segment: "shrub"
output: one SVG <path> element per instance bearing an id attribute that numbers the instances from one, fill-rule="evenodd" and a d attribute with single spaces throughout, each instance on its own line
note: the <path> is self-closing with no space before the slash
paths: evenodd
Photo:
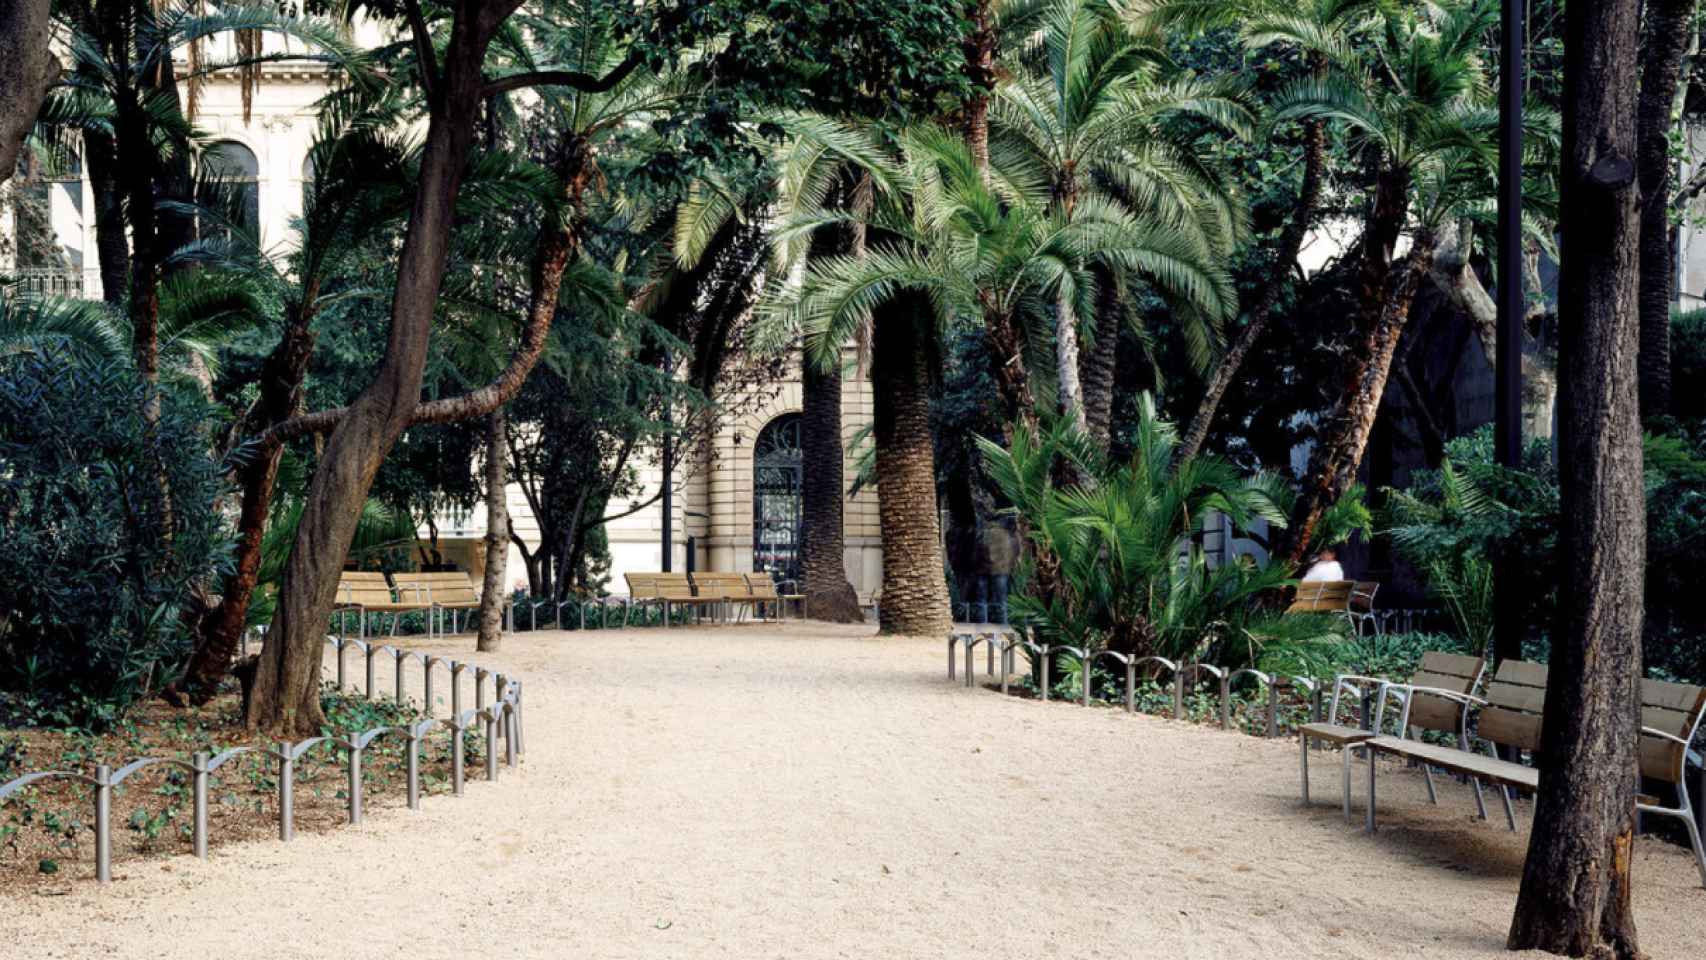
<path id="1" fill-rule="evenodd" d="M 0 359 L 0 543 L 0 713 L 9 713 L 11 722 L 102 727 L 119 718 L 133 702 L 177 676 L 189 651 L 191 637 L 180 617 L 193 588 L 211 587 L 231 556 L 227 525 L 214 505 L 225 490 L 222 466 L 209 455 L 208 409 L 195 395 L 150 387 L 125 366 L 64 355 L 30 353 Z M 158 421 L 151 426 L 142 414 L 149 399 L 158 401 Z"/>

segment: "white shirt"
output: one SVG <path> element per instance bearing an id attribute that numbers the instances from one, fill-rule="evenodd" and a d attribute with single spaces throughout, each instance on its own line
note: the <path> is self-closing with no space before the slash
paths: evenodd
<path id="1" fill-rule="evenodd" d="M 1332 582 L 1341 582 L 1347 579 L 1340 563 L 1335 560 L 1315 562 L 1303 576 L 1301 580 L 1305 582 L 1325 581 Z"/>

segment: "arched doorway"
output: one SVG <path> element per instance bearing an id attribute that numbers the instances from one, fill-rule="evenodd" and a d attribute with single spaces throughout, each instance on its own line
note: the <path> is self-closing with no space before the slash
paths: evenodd
<path id="1" fill-rule="evenodd" d="M 257 157 L 248 147 L 235 141 L 221 140 L 208 146 L 201 158 L 199 202 L 213 209 L 245 231 L 254 232 L 259 230 L 259 166 Z M 229 232 L 223 225 L 203 224 L 202 235 L 207 237 L 220 236 Z"/>
<path id="2" fill-rule="evenodd" d="M 788 413 L 773 419 L 759 433 L 754 450 L 753 497 L 753 568 L 755 572 L 768 572 L 780 580 L 798 582 L 800 576 L 802 527 L 800 414 Z"/>

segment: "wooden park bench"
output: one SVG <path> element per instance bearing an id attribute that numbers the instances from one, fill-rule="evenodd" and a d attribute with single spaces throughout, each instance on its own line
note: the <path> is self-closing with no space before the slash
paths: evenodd
<path id="1" fill-rule="evenodd" d="M 1640 797 L 1636 808 L 1643 813 L 1675 817 L 1684 821 L 1703 884 L 1706 888 L 1706 853 L 1686 782 L 1689 749 L 1706 712 L 1706 687 L 1658 681 L 1649 679 L 1642 683 L 1642 735 L 1639 745 L 1639 767 L 1643 778 L 1672 785 L 1678 798 L 1676 807 L 1663 806 L 1655 797 Z"/>
<path id="2" fill-rule="evenodd" d="M 696 593 L 687 573 L 630 573 L 624 575 L 630 589 L 630 603 L 647 604 L 658 603 L 663 609 L 663 622 L 666 627 L 671 625 L 672 608 L 684 606 L 691 608 L 697 621 L 704 607 L 721 603 L 719 599 L 702 597 Z"/>
<path id="3" fill-rule="evenodd" d="M 1361 635 L 1365 626 L 1369 627 L 1376 636 L 1382 632 L 1380 621 L 1374 609 L 1374 598 L 1380 586 L 1379 582 L 1355 582 L 1348 597 L 1345 611 L 1358 635 Z"/>
<path id="4" fill-rule="evenodd" d="M 1355 746 L 1379 736 L 1378 716 L 1389 691 L 1396 687 L 1388 681 L 1366 676 L 1342 675 L 1335 678 L 1326 722 L 1304 724 L 1299 727 L 1303 803 L 1310 803 L 1309 752 L 1313 742 L 1335 743 L 1341 747 L 1343 808 L 1347 823 L 1351 817 L 1350 757 Z M 1479 686 L 1486 664 L 1480 657 L 1431 651 L 1423 654 L 1420 666 L 1408 684 L 1417 688 L 1436 688 L 1456 694 L 1471 694 Z M 1407 702 L 1413 726 L 1460 735 L 1465 727 L 1465 706 L 1459 702 L 1421 692 Z M 1362 699 L 1361 726 L 1348 726 L 1339 720 L 1344 691 Z M 1434 790 L 1430 776 L 1429 791 Z"/>
<path id="5" fill-rule="evenodd" d="M 1328 613 L 1347 614 L 1351 594 L 1356 584 L 1350 581 L 1303 581 L 1298 583 L 1294 599 L 1285 612 L 1289 614 L 1310 613 Z"/>
<path id="6" fill-rule="evenodd" d="M 429 609 L 429 605 L 418 591 L 402 590 L 400 600 L 383 572 L 369 571 L 343 571 L 340 576 L 333 612 L 341 613 L 356 612 L 358 616 L 358 638 L 365 639 L 366 615 L 372 613 L 398 615 L 402 613 Z M 393 618 L 392 629 L 396 622 Z"/>
<path id="7" fill-rule="evenodd" d="M 752 573 L 745 575 L 748 585 L 755 615 L 759 615 L 763 605 L 771 609 L 776 620 L 786 619 L 786 603 L 794 602 L 799 605 L 801 619 L 806 616 L 806 598 L 804 594 L 796 593 L 780 593 L 776 581 L 767 573 Z"/>
<path id="8" fill-rule="evenodd" d="M 703 572 L 697 571 L 689 574 L 695 594 L 698 598 L 726 611 L 726 619 L 735 620 L 744 615 L 744 611 L 752 606 L 753 601 L 752 588 L 744 575 L 735 573 Z"/>
<path id="9" fill-rule="evenodd" d="M 1509 659 L 1500 666 L 1483 699 L 1472 695 L 1418 684 L 1392 685 L 1390 689 L 1405 698 L 1398 736 L 1377 736 L 1352 747 L 1370 751 L 1366 822 L 1369 832 L 1376 830 L 1376 751 L 1417 761 L 1428 772 L 1430 799 L 1434 799 L 1431 771 L 1432 767 L 1467 776 L 1474 785 L 1478 810 L 1483 819 L 1486 815 L 1481 788 L 1482 781 L 1499 786 L 1510 830 L 1516 827 L 1510 790 L 1534 791 L 1538 783 L 1538 770 L 1516 760 L 1501 759 L 1495 747 L 1505 747 L 1519 755 L 1539 748 L 1547 673 L 1545 665 Z M 1486 755 L 1472 751 L 1467 724 L 1463 729 L 1457 747 L 1431 743 L 1407 737 L 1418 704 L 1426 703 L 1428 699 L 1452 701 L 1465 712 L 1478 706 L 1474 737 L 1486 745 Z"/>
<path id="10" fill-rule="evenodd" d="M 480 604 L 482 587 L 473 582 L 467 571 L 443 571 L 439 572 L 400 572 L 394 575 L 394 580 L 399 591 L 413 590 L 426 601 L 429 614 L 429 636 L 441 632 L 447 615 L 450 627 L 448 634 L 457 633 L 457 612 L 478 610 Z M 502 601 L 501 613 L 504 630 L 508 628 L 511 601 L 506 596 Z"/>

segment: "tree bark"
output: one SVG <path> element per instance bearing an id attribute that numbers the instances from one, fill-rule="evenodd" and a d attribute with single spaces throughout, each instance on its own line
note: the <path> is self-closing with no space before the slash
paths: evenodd
<path id="1" fill-rule="evenodd" d="M 1068 419 L 1079 432 L 1088 434 L 1089 425 L 1079 373 L 1082 357 L 1076 317 L 1062 299 L 1057 310 L 1056 341 L 1057 390 L 1061 414 Z"/>
<path id="2" fill-rule="evenodd" d="M 50 0 L 9 0 L 0 10 L 0 184 L 7 182 L 13 174 L 24 140 L 33 127 L 40 107 L 59 71 L 59 65 L 52 53 L 51 35 L 52 7 Z"/>
<path id="3" fill-rule="evenodd" d="M 1125 306 L 1117 284 L 1108 271 L 1096 266 L 1094 270 L 1098 281 L 1095 341 L 1082 355 L 1079 374 L 1082 390 L 1087 432 L 1093 441 L 1105 452 L 1111 443 L 1111 420 L 1118 344 L 1125 320 Z"/>
<path id="4" fill-rule="evenodd" d="M 260 656 L 246 720 L 250 728 L 289 735 L 313 734 L 324 720 L 318 695 L 325 628 L 336 596 L 338 576 L 354 534 L 362 505 L 383 459 L 416 414 L 432 320 L 443 276 L 455 204 L 482 101 L 482 62 L 492 35 L 514 6 L 509 0 L 497 3 L 465 0 L 457 5 L 429 123 L 409 224 L 398 258 L 387 348 L 372 383 L 363 391 L 330 433 L 309 489 L 297 534 L 282 579 L 278 610 Z M 548 287 L 553 312 L 563 261 L 559 259 Z M 535 285 L 535 300 L 546 291 Z"/>
<path id="5" fill-rule="evenodd" d="M 121 307 L 127 298 L 130 258 L 123 208 L 123 199 L 118 180 L 118 161 L 115 143 L 111 137 L 101 131 L 89 130 L 83 133 L 84 151 L 95 209 L 96 245 L 104 302 Z"/>
<path id="6" fill-rule="evenodd" d="M 1387 281 L 1376 290 L 1372 302 L 1378 312 L 1347 379 L 1345 390 L 1326 424 L 1328 428 L 1316 445 L 1287 536 L 1287 556 L 1292 563 L 1300 564 L 1306 555 L 1315 528 L 1324 514 L 1353 485 L 1383 398 L 1397 348 L 1407 326 L 1414 297 L 1431 264 L 1438 237 L 1419 230 L 1405 259 L 1387 271 Z"/>
<path id="7" fill-rule="evenodd" d="M 1304 173 L 1295 210 L 1280 238 L 1273 275 L 1263 289 L 1238 337 L 1217 364 L 1205 387 L 1203 396 L 1175 451 L 1175 463 L 1190 462 L 1200 452 L 1225 393 L 1235 379 L 1244 361 L 1269 324 L 1296 263 L 1320 198 L 1326 165 L 1326 133 L 1324 121 L 1312 120 L 1305 123 Z"/>
<path id="8" fill-rule="evenodd" d="M 963 109 L 962 121 L 967 145 L 977 169 L 987 178 L 989 163 L 989 133 L 988 114 L 990 99 L 996 80 L 995 64 L 996 38 L 992 0 L 975 0 L 971 14 L 971 31 L 967 34 L 963 47 L 966 62 L 965 71 L 972 89 Z"/>
<path id="9" fill-rule="evenodd" d="M 882 596 L 878 612 L 882 632 L 919 636 L 945 636 L 953 626 L 945 580 L 939 521 L 929 397 L 931 350 L 923 318 L 928 308 L 916 294 L 903 294 L 876 311 L 873 334 L 874 433 L 880 520 L 884 550 Z"/>
<path id="10" fill-rule="evenodd" d="M 1641 46 L 1640 84 L 1637 105 L 1637 135 L 1636 154 L 1640 186 L 1639 289 L 1640 332 L 1639 385 L 1642 421 L 1648 423 L 1669 413 L 1671 388 L 1670 323 L 1674 269 L 1669 208 L 1673 165 L 1669 153 L 1669 140 L 1682 65 L 1691 36 L 1695 0 L 1649 0 L 1645 5 L 1644 37 Z"/>
<path id="11" fill-rule="evenodd" d="M 842 380 L 840 369 L 824 371 L 802 360 L 801 446 L 805 468 L 802 473 L 803 558 L 802 569 L 807 609 L 812 618 L 836 622 L 855 623 L 864 620 L 855 590 L 847 580 L 844 540 L 843 451 L 841 406 Z"/>
<path id="12" fill-rule="evenodd" d="M 1561 398 L 1560 437 L 1561 549 L 1560 620 L 1553 644 L 1541 746 L 1543 756 L 1533 830 L 1507 946 L 1581 957 L 1634 958 L 1640 956 L 1631 904 L 1631 876 L 1640 699 L 1645 541 L 1642 446 L 1637 388 L 1641 325 L 1638 298 L 1640 268 L 1635 115 L 1639 0 L 1604 0 L 1567 8 L 1560 229 L 1566 237 L 1559 286 Z"/>
<path id="13" fill-rule="evenodd" d="M 506 450 L 506 421 L 503 407 L 499 407 L 488 416 L 485 475 L 487 528 L 484 540 L 485 564 L 478 618 L 478 634 L 475 649 L 480 652 L 495 652 L 501 646 L 509 533 L 509 513 L 507 507 Z"/>

